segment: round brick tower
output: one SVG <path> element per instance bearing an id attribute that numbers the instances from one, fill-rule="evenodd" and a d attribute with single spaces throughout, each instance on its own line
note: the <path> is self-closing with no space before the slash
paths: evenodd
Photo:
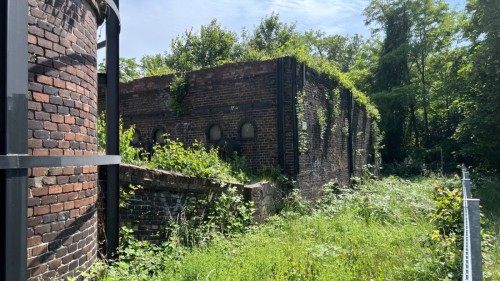
<path id="1" fill-rule="evenodd" d="M 28 133 L 30 155 L 97 155 L 97 44 L 96 40 L 97 28 L 102 21 L 105 9 L 100 0 L 29 0 L 28 50 L 29 56 Z M 89 267 L 97 255 L 97 216 L 96 212 L 97 188 L 97 166 L 78 167 L 50 168 L 34 168 L 29 170 L 28 225 L 28 280 L 43 280 L 78 275 Z"/>

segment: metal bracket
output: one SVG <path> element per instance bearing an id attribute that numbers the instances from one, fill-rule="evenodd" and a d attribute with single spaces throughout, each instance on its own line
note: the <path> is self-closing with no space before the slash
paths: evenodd
<path id="1" fill-rule="evenodd" d="M 117 17 L 119 22 L 121 23 L 120 15 L 118 7 L 116 5 L 113 0 L 105 0 L 105 1 L 112 10 L 113 10 Z"/>
<path id="2" fill-rule="evenodd" d="M 5 169 L 20 169 L 40 167 L 57 167 L 80 166 L 87 166 L 110 165 L 120 164 L 122 158 L 118 155 L 110 155 L 72 156 L 37 156 L 13 154 L 7 155 L 0 155 L 0 170 Z"/>

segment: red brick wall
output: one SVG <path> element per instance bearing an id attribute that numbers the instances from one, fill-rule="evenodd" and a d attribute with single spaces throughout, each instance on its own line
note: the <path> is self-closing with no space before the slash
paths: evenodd
<path id="1" fill-rule="evenodd" d="M 349 185 L 348 150 L 348 135 L 343 132 L 343 128 L 347 125 L 348 115 L 348 103 L 349 93 L 343 89 L 334 81 L 310 68 L 306 68 L 303 92 L 305 92 L 305 108 L 304 118 L 298 121 L 299 130 L 303 137 L 300 141 L 300 147 L 304 147 L 301 151 L 299 157 L 299 173 L 297 177 L 297 182 L 304 197 L 310 199 L 315 199 L 319 197 L 321 193 L 321 186 L 330 181 L 335 179 L 342 185 Z M 339 88 L 340 94 L 340 100 L 333 100 L 331 103 L 327 102 L 327 97 L 333 90 Z M 340 111 L 337 117 L 333 118 L 328 109 L 333 103 L 339 104 Z M 320 124 L 318 113 L 319 109 L 323 111 L 327 118 L 326 124 Z M 321 136 L 321 130 L 323 130 L 323 139 Z"/>
<path id="2" fill-rule="evenodd" d="M 276 60 L 271 61 L 230 64 L 218 67 L 190 72 L 186 76 L 188 84 L 188 92 L 184 99 L 186 114 L 181 117 L 176 116 L 168 106 L 168 102 L 170 98 L 169 85 L 174 75 L 146 78 L 120 85 L 120 111 L 126 126 L 135 125 L 140 134 L 142 143 L 151 142 L 154 131 L 159 128 L 163 128 L 174 138 L 178 138 L 187 144 L 197 140 L 207 144 L 207 131 L 210 125 L 217 123 L 222 127 L 224 137 L 239 143 L 242 154 L 246 156 L 249 164 L 255 167 L 265 165 L 278 165 L 276 119 Z M 256 139 L 241 140 L 238 132 L 240 123 L 245 120 L 253 120 L 256 125 Z M 99 110 L 104 108 L 104 94 L 99 93 Z"/>
<path id="3" fill-rule="evenodd" d="M 370 127 L 370 122 L 363 107 L 355 106 L 350 110 L 351 93 L 339 86 L 337 82 L 326 76 L 297 62 L 294 58 L 286 57 L 281 59 L 258 62 L 235 63 L 209 69 L 194 71 L 187 74 L 188 92 L 184 100 L 186 114 L 182 117 L 177 117 L 167 105 L 171 97 L 169 87 L 174 75 L 146 78 L 122 84 L 120 92 L 120 111 L 126 126 L 135 125 L 140 134 L 142 144 L 150 142 L 156 129 L 162 128 L 174 138 L 178 138 L 185 143 L 191 143 L 196 139 L 207 144 L 207 131 L 210 125 L 215 123 L 220 124 L 226 138 L 234 140 L 240 144 L 240 150 L 252 167 L 280 164 L 280 152 L 282 156 L 282 167 L 285 173 L 295 178 L 305 198 L 315 200 L 321 193 L 321 186 L 333 179 L 342 185 L 349 185 L 350 174 L 349 163 L 353 163 L 353 175 L 360 176 L 362 168 L 367 162 Z M 256 125 L 256 138 L 251 140 L 241 140 L 237 134 L 241 121 L 249 118 L 254 120 Z M 297 120 L 297 95 L 305 91 L 305 110 L 303 120 Z M 319 123 L 318 110 L 324 111 L 328 118 L 324 135 L 321 137 L 321 127 Z M 300 152 L 299 132 L 305 136 L 308 150 Z M 330 119 L 332 102 L 338 103 L 339 116 Z M 340 94 L 337 100 L 328 102 L 327 97 L 334 89 L 338 89 Z M 104 93 L 99 93 L 99 110 L 104 108 Z M 349 155 L 349 134 L 352 138 L 352 148 L 355 159 Z"/>
<path id="4" fill-rule="evenodd" d="M 369 164 L 373 157 L 373 151 L 371 151 L 370 143 L 371 139 L 371 119 L 366 112 L 366 109 L 357 104 L 354 106 L 353 117 L 353 125 L 352 129 L 353 133 L 353 150 L 354 172 L 353 176 L 358 177 L 363 177 L 363 168 L 368 164 Z"/>
<path id="5" fill-rule="evenodd" d="M 121 187 L 128 191 L 130 184 L 140 186 L 129 199 L 128 203 L 125 207 L 120 209 L 120 219 L 122 224 L 131 222 L 136 237 L 142 240 L 159 241 L 157 235 L 161 228 L 173 220 L 178 219 L 186 206 L 202 199 L 206 200 L 207 195 L 218 196 L 230 186 L 222 187 L 205 178 L 190 177 L 177 173 L 129 165 L 120 165 L 120 181 Z M 243 196 L 245 200 L 253 202 L 254 214 L 253 218 L 254 222 L 262 222 L 271 215 L 275 214 L 277 209 L 282 207 L 283 201 L 283 194 L 281 188 L 273 183 L 262 182 L 249 185 L 245 185 L 234 183 L 230 184 Z"/>
<path id="6" fill-rule="evenodd" d="M 29 0 L 28 48 L 29 52 L 28 133 L 30 155 L 93 155 L 97 154 L 96 129 L 97 101 L 96 46 L 96 36 L 98 9 L 94 0 Z M 29 171 L 28 225 L 28 269 L 29 280 L 36 280 L 72 276 L 90 265 L 96 256 L 97 246 L 97 218 L 95 208 L 97 196 L 97 167 L 93 166 L 79 167 L 49 168 L 34 168 Z"/>

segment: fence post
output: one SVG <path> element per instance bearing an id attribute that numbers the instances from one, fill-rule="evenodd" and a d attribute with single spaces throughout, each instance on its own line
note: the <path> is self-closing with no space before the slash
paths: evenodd
<path id="1" fill-rule="evenodd" d="M 479 281 L 483 280 L 482 265 L 481 240 L 481 236 L 480 215 L 479 199 L 468 199 L 468 213 L 469 220 L 471 256 L 472 278 L 473 281 Z"/>
<path id="2" fill-rule="evenodd" d="M 463 272 L 463 281 L 478 281 L 483 280 L 482 265 L 481 240 L 480 210 L 479 199 L 471 199 L 471 186 L 468 169 L 463 164 L 462 169 L 462 184 L 464 201 L 463 199 L 464 213 L 464 227 Z"/>

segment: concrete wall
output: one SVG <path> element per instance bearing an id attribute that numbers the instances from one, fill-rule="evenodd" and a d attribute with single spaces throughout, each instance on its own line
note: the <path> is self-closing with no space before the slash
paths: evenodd
<path id="1" fill-rule="evenodd" d="M 97 155 L 96 129 L 97 117 L 96 29 L 103 11 L 95 0 L 29 0 L 29 23 L 28 30 L 29 68 L 28 119 L 29 155 Z M 97 216 L 95 206 L 97 198 L 97 167 L 93 166 L 80 167 L 50 168 L 34 168 L 29 170 L 28 227 L 28 271 L 29 280 L 45 280 L 76 275 L 84 268 L 90 266 L 97 254 Z"/>

